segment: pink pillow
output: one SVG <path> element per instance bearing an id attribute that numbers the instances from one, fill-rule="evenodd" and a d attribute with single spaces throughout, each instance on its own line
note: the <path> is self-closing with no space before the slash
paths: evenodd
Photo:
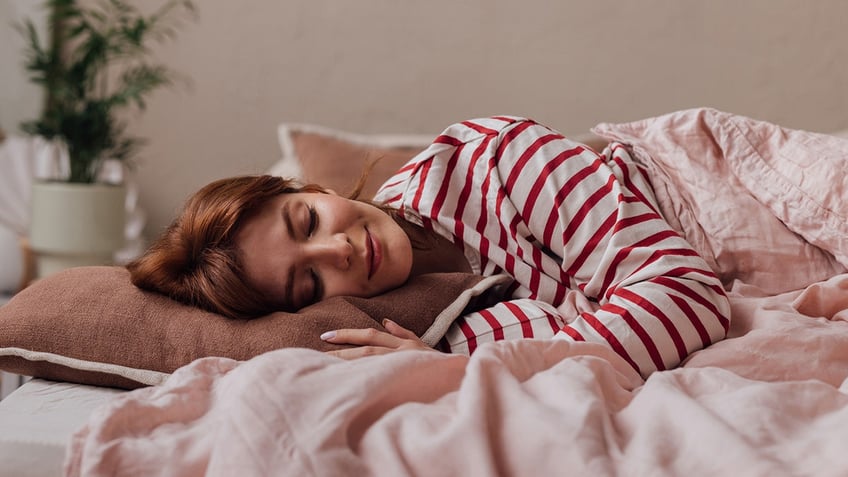
<path id="1" fill-rule="evenodd" d="M 661 210 L 669 222 L 699 251 L 727 285 L 737 279 L 773 293 L 797 289 L 846 271 L 848 262 L 848 140 L 828 135 L 788 129 L 769 123 L 702 107 L 624 124 L 598 124 L 592 132 L 608 139 L 629 145 L 638 161 L 644 165 L 654 186 Z"/>
<path id="2" fill-rule="evenodd" d="M 319 125 L 283 123 L 278 126 L 278 136 L 283 158 L 271 167 L 269 173 L 285 177 L 295 177 L 307 182 L 313 182 L 347 196 L 365 170 L 369 161 L 379 159 L 370 172 L 361 194 L 362 198 L 372 198 L 380 185 L 415 155 L 428 147 L 436 135 L 394 134 L 360 134 L 337 130 Z"/>

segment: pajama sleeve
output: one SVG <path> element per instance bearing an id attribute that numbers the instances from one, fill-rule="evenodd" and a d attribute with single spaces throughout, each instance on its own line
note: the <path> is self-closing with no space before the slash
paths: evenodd
<path id="1" fill-rule="evenodd" d="M 505 260 L 502 270 L 520 279 L 525 297 L 511 299 L 462 318 L 443 341 L 451 351 L 471 351 L 482 342 L 519 337 L 552 338 L 605 343 L 643 375 L 677 366 L 688 354 L 723 338 L 729 327 L 729 304 L 720 282 L 701 257 L 667 223 L 658 212 L 648 181 L 620 144 L 611 144 L 601 155 L 535 122 L 521 119 L 500 130 L 489 150 L 494 151 L 492 174 L 496 174 L 502 198 L 496 212 L 506 234 L 516 239 L 515 260 Z M 547 290 L 543 276 L 555 278 L 562 286 Z M 570 306 L 575 300 L 584 306 Z M 517 262 L 530 264 L 521 268 Z"/>

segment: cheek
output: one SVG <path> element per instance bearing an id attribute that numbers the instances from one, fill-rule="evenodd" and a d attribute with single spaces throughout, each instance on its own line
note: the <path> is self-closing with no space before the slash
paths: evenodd
<path id="1" fill-rule="evenodd" d="M 395 281 L 395 285 L 399 285 L 407 280 L 412 269 L 413 257 L 411 244 L 405 233 L 398 228 L 398 233 L 395 238 L 395 241 L 391 247 L 393 255 L 393 271 Z"/>
<path id="2" fill-rule="evenodd" d="M 330 206 L 338 212 L 336 213 L 341 213 L 347 216 L 355 216 L 363 214 L 363 207 L 367 207 L 366 205 L 357 201 L 338 196 L 331 196 Z"/>
<path id="3" fill-rule="evenodd" d="M 326 297 L 345 296 L 362 296 L 363 291 L 358 287 L 356 282 L 352 281 L 349 277 L 326 273 L 322 277 Z"/>

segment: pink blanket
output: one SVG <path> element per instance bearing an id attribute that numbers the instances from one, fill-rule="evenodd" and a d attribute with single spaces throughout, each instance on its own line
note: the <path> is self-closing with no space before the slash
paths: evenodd
<path id="1" fill-rule="evenodd" d="M 271 352 L 242 363 L 220 358 L 203 358 L 177 371 L 164 385 L 126 393 L 97 411 L 73 439 L 65 466 L 68 476 L 143 475 L 560 475 L 848 475 L 845 439 L 848 425 L 848 274 L 842 273 L 848 257 L 846 210 L 848 141 L 835 141 L 709 110 L 695 110 L 618 127 L 604 124 L 598 132 L 633 145 L 660 193 L 661 206 L 714 264 L 731 290 L 732 322 L 729 338 L 691 355 L 679 369 L 655 373 L 644 381 L 619 357 L 602 345 L 525 340 L 484 345 L 471 357 L 411 351 L 347 362 L 312 350 L 288 349 Z M 718 194 L 709 184 L 731 184 L 728 194 Z M 811 285 L 822 274 L 833 278 Z"/>
<path id="2" fill-rule="evenodd" d="M 68 475 L 358 475 L 556 475 L 567 471 L 576 475 L 848 475 L 844 435 L 848 425 L 848 387 L 843 386 L 848 373 L 848 274 L 798 292 L 759 298 L 732 293 L 735 316 L 731 338 L 693 355 L 681 369 L 653 374 L 644 382 L 623 360 L 599 345 L 535 341 L 500 342 L 482 347 L 471 357 L 423 352 L 406 352 L 348 362 L 308 350 L 290 349 L 271 352 L 242 364 L 226 359 L 207 357 L 179 370 L 162 386 L 132 391 L 99 410 L 75 437 L 67 465 Z"/>

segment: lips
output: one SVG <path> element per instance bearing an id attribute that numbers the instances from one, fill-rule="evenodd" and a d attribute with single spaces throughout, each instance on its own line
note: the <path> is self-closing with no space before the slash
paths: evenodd
<path id="1" fill-rule="evenodd" d="M 376 240 L 366 228 L 366 259 L 368 267 L 368 279 L 371 279 L 380 265 L 382 258 L 381 244 Z"/>
<path id="2" fill-rule="evenodd" d="M 365 231 L 366 233 L 366 237 L 365 244 L 366 254 L 365 258 L 368 269 L 368 279 L 372 278 L 374 271 L 374 264 L 373 243 L 373 239 L 370 233 L 366 227 Z"/>

